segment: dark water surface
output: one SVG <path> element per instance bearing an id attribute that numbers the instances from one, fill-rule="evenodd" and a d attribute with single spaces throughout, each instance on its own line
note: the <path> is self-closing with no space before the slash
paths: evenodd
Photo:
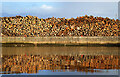
<path id="1" fill-rule="evenodd" d="M 28 74 L 31 75 L 35 74 L 40 75 L 118 75 L 118 71 L 120 63 L 119 64 L 119 59 L 120 57 L 118 51 L 119 48 L 117 47 L 75 47 L 69 46 L 71 47 L 1 47 L 2 51 L 2 56 L 1 54 L 2 60 L 2 74 L 20 74 L 24 75 Z"/>

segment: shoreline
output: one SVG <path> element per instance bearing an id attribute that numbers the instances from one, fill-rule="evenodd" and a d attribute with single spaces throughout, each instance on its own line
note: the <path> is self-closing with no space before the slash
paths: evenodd
<path id="1" fill-rule="evenodd" d="M 97 37 L 93 36 L 95 37 L 87 37 L 83 36 L 85 37 L 2 37 L 0 38 L 1 42 L 1 46 L 6 47 L 27 47 L 32 46 L 32 47 L 36 46 L 40 47 L 38 46 L 101 46 L 120 47 L 120 37 L 118 36 L 114 37 L 116 36 L 102 37 L 104 36 L 100 37 L 96 36 Z"/>
<path id="2" fill-rule="evenodd" d="M 103 47 L 120 47 L 120 43 L 112 44 L 107 43 L 109 44 L 54 44 L 50 43 L 38 44 L 37 45 L 32 43 L 1 43 L 1 46 L 4 47 L 35 47 L 48 46 L 56 46 L 54 47 L 61 46 L 82 46 L 95 47 L 100 47 L 98 46 Z"/>

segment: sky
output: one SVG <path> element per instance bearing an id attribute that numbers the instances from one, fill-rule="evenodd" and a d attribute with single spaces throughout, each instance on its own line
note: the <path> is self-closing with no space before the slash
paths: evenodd
<path id="1" fill-rule="evenodd" d="M 70 18 L 76 18 L 77 16 L 92 15 L 96 17 L 96 16 L 101 17 L 99 16 L 104 17 L 108 17 L 112 19 L 114 19 L 118 18 L 118 2 L 2 2 L 2 10 L 0 12 L 0 17 L 7 17 L 19 15 L 21 16 L 25 16 L 29 15 L 36 16 L 40 18 L 46 18 L 50 17 L 63 18 L 61 17 Z"/>

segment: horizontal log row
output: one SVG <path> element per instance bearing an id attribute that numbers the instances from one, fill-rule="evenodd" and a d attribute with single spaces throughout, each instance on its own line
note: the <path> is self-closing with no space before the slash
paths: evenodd
<path id="1" fill-rule="evenodd" d="M 77 44 L 75 45 L 80 44 L 119 44 L 120 42 L 120 37 L 110 36 L 108 37 L 104 36 L 106 37 L 101 37 L 95 36 L 97 37 L 93 36 L 95 37 L 86 37 L 82 36 L 84 37 L 4 37 L 0 38 L 2 44 L 3 43 L 26 43 L 41 44 L 46 44 L 44 43 L 49 44 L 67 44 L 65 45 L 72 44 Z"/>

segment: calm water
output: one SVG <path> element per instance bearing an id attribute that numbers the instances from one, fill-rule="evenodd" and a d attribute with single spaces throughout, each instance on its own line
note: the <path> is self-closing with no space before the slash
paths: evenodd
<path id="1" fill-rule="evenodd" d="M 118 71 L 120 63 L 119 64 L 119 59 L 120 57 L 118 51 L 119 48 L 117 47 L 73 47 L 69 46 L 71 47 L 1 47 L 2 51 L 2 56 L 1 54 L 2 60 L 2 74 L 22 74 L 22 75 L 27 74 L 34 75 L 32 74 L 43 75 L 118 75 Z"/>

